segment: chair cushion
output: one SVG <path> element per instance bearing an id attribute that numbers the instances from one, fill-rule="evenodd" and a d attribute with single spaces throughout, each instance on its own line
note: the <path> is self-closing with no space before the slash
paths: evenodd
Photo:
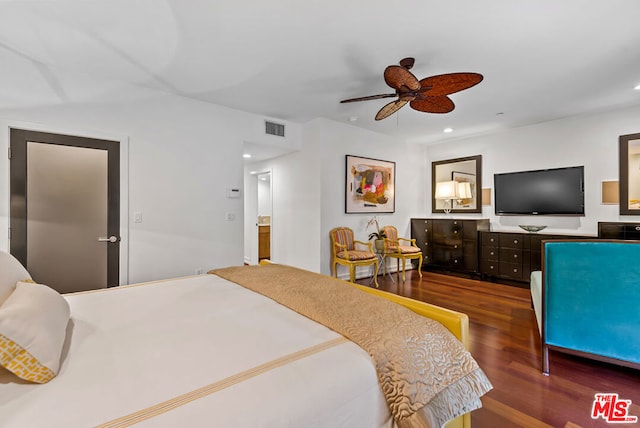
<path id="1" fill-rule="evenodd" d="M 354 250 L 349 251 L 342 251 L 336 254 L 338 258 L 340 258 L 352 261 L 364 260 L 371 259 L 375 259 L 375 254 L 368 251 Z"/>
<path id="2" fill-rule="evenodd" d="M 421 252 L 420 248 L 412 246 L 392 246 L 394 247 L 389 247 L 388 250 L 391 253 L 395 253 L 408 254 L 417 253 Z"/>

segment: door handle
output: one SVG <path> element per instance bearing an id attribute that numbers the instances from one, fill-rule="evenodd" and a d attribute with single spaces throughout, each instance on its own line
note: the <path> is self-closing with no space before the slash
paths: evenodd
<path id="1" fill-rule="evenodd" d="M 100 242 L 107 242 L 114 243 L 118 241 L 118 237 L 114 235 L 108 237 L 99 237 L 96 239 Z"/>

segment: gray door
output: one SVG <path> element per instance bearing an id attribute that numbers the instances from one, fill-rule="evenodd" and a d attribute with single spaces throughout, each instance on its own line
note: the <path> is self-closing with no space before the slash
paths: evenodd
<path id="1" fill-rule="evenodd" d="M 11 253 L 22 262 L 36 281 L 50 286 L 61 293 L 102 288 L 118 285 L 119 269 L 119 146 L 118 142 L 11 129 Z"/>

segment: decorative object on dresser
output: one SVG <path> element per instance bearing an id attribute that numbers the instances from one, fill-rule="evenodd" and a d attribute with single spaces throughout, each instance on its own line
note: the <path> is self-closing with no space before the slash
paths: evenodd
<path id="1" fill-rule="evenodd" d="M 458 193 L 456 187 L 456 181 L 443 181 L 436 183 L 435 196 L 433 197 L 437 200 L 441 200 L 445 202 L 444 203 L 443 210 L 445 214 L 450 214 L 452 207 L 452 200 L 458 197 Z"/>
<path id="2" fill-rule="evenodd" d="M 423 259 L 423 266 L 444 269 L 454 272 L 473 274 L 479 273 L 478 252 L 478 231 L 489 231 L 489 219 L 481 219 L 421 219 L 413 218 L 411 222 L 411 236 L 422 251 Z"/>
<path id="3" fill-rule="evenodd" d="M 640 240 L 640 223 L 610 222 L 598 222 L 598 238 L 603 239 L 637 240 Z"/>
<path id="4" fill-rule="evenodd" d="M 548 226 L 544 225 L 519 225 L 520 228 L 530 233 L 536 233 L 546 228 Z"/>
<path id="5" fill-rule="evenodd" d="M 640 209 L 640 173 L 640 133 L 636 134 L 623 135 L 619 137 L 619 199 L 620 203 L 619 208 L 620 215 L 640 215 Z"/>
<path id="6" fill-rule="evenodd" d="M 482 159 L 481 155 L 432 162 L 432 213 L 482 213 L 482 194 L 479 190 L 482 184 L 481 180 L 482 174 Z"/>
<path id="7" fill-rule="evenodd" d="M 522 286 L 526 287 L 525 283 L 529 282 L 531 271 L 540 270 L 542 261 L 541 250 L 543 241 L 572 238 L 577 239 L 594 238 L 593 236 L 557 235 L 533 233 L 485 231 L 480 231 L 480 272 L 483 277 L 498 278 L 512 281 L 523 282 Z"/>
<path id="8" fill-rule="evenodd" d="M 345 202 L 345 213 L 395 213 L 395 162 L 346 155 L 346 179 Z"/>

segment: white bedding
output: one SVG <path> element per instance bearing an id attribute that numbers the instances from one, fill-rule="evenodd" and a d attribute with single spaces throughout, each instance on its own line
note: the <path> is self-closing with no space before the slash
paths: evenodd
<path id="1" fill-rule="evenodd" d="M 65 295 L 71 309 L 71 320 L 59 375 L 48 383 L 41 385 L 26 383 L 0 367 L 0 427 L 86 427 L 104 424 L 206 386 L 212 387 L 200 397 L 187 397 L 186 403 L 142 421 L 137 426 L 162 427 L 381 427 L 394 426 L 383 395 L 379 388 L 374 367 L 367 353 L 351 342 L 333 343 L 340 335 L 264 297 L 214 275 L 203 275 L 102 291 Z M 216 382 L 319 344 L 328 344 L 328 348 L 274 368 L 267 367 L 263 372 L 226 387 L 217 387 Z"/>

